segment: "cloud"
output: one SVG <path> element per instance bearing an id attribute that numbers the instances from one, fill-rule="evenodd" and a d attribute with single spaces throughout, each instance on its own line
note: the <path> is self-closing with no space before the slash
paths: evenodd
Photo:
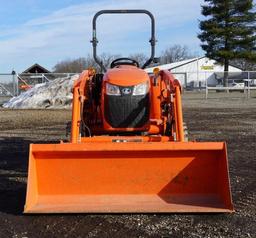
<path id="1" fill-rule="evenodd" d="M 186 2 L 178 0 L 138 0 L 122 1 L 114 0 L 110 1 L 104 0 L 100 0 L 67 7 L 56 11 L 44 16 L 33 19 L 11 29 L 1 29 L 0 44 L 1 59 L 0 60 L 0 69 L 9 65 L 10 68 L 14 67 L 20 70 L 32 63 L 37 62 L 41 62 L 51 68 L 55 62 L 59 60 L 86 55 L 91 52 L 91 46 L 89 42 L 91 38 L 92 18 L 97 11 L 103 9 L 148 9 L 153 13 L 156 19 L 157 34 L 159 43 L 164 42 L 162 48 L 168 44 L 166 39 L 170 39 L 170 44 L 173 35 L 175 35 L 175 30 L 183 27 L 187 24 L 195 23 L 200 14 L 200 1 L 196 0 L 191 0 Z M 100 41 L 99 50 L 103 51 L 107 51 L 117 54 L 120 49 L 125 53 L 133 53 L 139 50 L 146 52 L 149 47 L 146 42 L 149 38 L 150 25 L 147 16 L 100 16 L 98 23 L 98 37 Z M 185 32 L 181 34 L 181 43 L 185 34 Z"/>

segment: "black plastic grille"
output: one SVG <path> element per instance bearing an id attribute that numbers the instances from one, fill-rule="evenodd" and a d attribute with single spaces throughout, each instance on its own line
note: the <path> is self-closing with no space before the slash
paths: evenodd
<path id="1" fill-rule="evenodd" d="M 149 101 L 149 94 L 144 95 L 140 96 L 132 96 L 130 93 L 129 95 L 115 96 L 106 95 L 105 100 L 105 106 L 104 104 L 106 121 L 114 128 L 139 128 L 144 126 L 148 122 L 149 118 L 149 110 L 150 106 Z"/>

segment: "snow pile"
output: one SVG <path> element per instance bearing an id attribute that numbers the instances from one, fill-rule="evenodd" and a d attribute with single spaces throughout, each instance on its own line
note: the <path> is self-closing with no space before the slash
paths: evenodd
<path id="1" fill-rule="evenodd" d="M 11 99 L 6 103 L 2 105 L 5 108 L 30 109 L 31 108 L 70 108 L 72 101 L 72 94 L 71 90 L 74 82 L 79 76 L 77 75 L 71 76 L 73 77 L 58 78 L 52 81 L 36 85 L 32 88 L 22 93 L 18 96 Z"/>

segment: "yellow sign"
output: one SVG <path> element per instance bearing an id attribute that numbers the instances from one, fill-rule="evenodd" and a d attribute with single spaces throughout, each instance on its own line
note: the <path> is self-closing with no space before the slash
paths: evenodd
<path id="1" fill-rule="evenodd" d="M 204 70 L 214 70 L 214 66 L 213 65 L 209 65 L 207 66 L 201 66 L 201 69 Z"/>

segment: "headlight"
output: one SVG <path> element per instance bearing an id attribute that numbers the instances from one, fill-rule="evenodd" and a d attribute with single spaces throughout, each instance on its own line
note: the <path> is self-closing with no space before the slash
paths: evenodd
<path id="1" fill-rule="evenodd" d="M 145 95 L 148 91 L 148 83 L 142 83 L 134 86 L 133 95 L 137 95 L 135 96 L 141 95 Z"/>
<path id="2" fill-rule="evenodd" d="M 106 84 L 106 94 L 109 95 L 115 96 L 119 96 L 121 95 L 120 90 L 118 86 L 107 83 Z"/>

